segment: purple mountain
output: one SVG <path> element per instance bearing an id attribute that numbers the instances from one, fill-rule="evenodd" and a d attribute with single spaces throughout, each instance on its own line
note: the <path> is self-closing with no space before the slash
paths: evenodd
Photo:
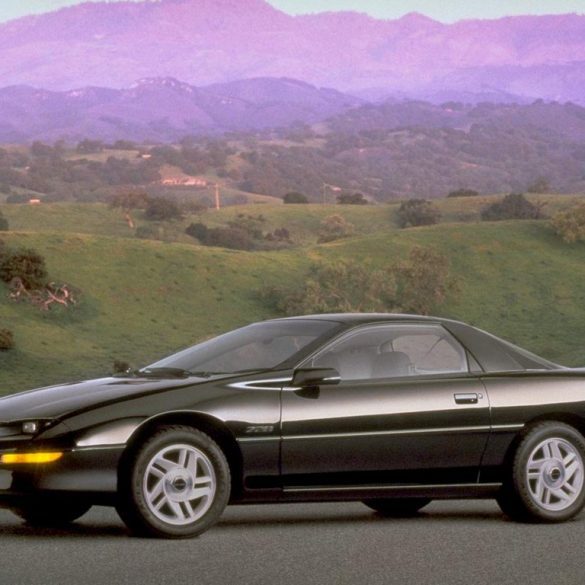
<path id="1" fill-rule="evenodd" d="M 123 90 L 92 87 L 61 92 L 37 89 L 27 86 L 0 87 L 0 142 L 24 142 L 35 139 L 46 140 L 66 139 L 74 141 L 88 136 L 108 140 L 122 139 L 165 141 L 177 139 L 186 135 L 287 126 L 295 122 L 314 123 L 363 104 L 362 100 L 331 89 L 319 89 L 306 83 L 284 78 L 277 79 L 259 78 L 198 88 L 171 78 L 146 78 Z"/>
<path id="2" fill-rule="evenodd" d="M 507 18 L 488 21 L 468 20 L 447 26 L 415 13 L 394 21 L 376 19 L 354 12 L 329 13 L 292 17 L 276 9 L 263 0 L 161 0 L 157 2 L 91 2 L 43 15 L 24 18 L 0 25 L 0 86 L 25 84 L 60 91 L 85 86 L 128 87 L 133 80 L 148 77 L 175 77 L 196 86 L 260 77 L 289 77 L 345 91 L 377 90 L 383 94 L 422 96 L 480 93 L 487 95 L 514 95 L 583 102 L 585 75 L 585 16 L 575 15 Z"/>

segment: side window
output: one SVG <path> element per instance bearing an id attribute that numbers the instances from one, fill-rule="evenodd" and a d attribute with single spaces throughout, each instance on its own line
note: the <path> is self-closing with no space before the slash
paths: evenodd
<path id="1" fill-rule="evenodd" d="M 361 380 L 452 373 L 460 373 L 469 371 L 465 351 L 449 332 L 439 325 L 397 325 L 372 325 L 350 333 L 317 355 L 309 364 L 315 367 L 332 367 L 339 371 L 342 380 Z"/>

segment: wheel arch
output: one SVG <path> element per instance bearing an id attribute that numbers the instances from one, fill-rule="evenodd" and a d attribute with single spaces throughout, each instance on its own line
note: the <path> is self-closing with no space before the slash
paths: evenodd
<path id="1" fill-rule="evenodd" d="M 204 433 L 217 443 L 227 459 L 231 474 L 231 498 L 237 497 L 241 494 L 243 487 L 243 466 L 242 453 L 234 436 L 224 422 L 208 414 L 192 411 L 177 411 L 157 415 L 144 421 L 134 430 L 127 443 L 118 468 L 118 478 L 129 469 L 128 461 L 146 438 L 153 434 L 156 429 L 162 426 L 173 425 L 182 425 L 194 428 Z"/>
<path id="2" fill-rule="evenodd" d="M 516 436 L 510 444 L 506 452 L 504 459 L 504 469 L 510 470 L 513 463 L 515 453 L 518 447 L 526 435 L 536 426 L 542 423 L 548 422 L 555 423 L 564 423 L 574 428 L 585 437 L 585 417 L 565 412 L 557 412 L 555 413 L 547 413 L 536 417 L 527 421 L 522 429 Z"/>

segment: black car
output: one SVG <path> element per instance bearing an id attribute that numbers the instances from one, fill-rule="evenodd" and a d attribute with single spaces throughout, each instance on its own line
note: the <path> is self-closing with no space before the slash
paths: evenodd
<path id="1" fill-rule="evenodd" d="M 495 498 L 508 516 L 518 520 L 556 522 L 574 517 L 585 504 L 585 371 L 566 369 L 466 324 L 440 318 L 382 314 L 332 314 L 281 319 L 252 324 L 194 346 L 137 371 L 94 380 L 25 392 L 0 399 L 0 502 L 30 523 L 50 525 L 73 521 L 94 505 L 113 505 L 134 534 L 180 538 L 199 534 L 216 522 L 227 504 L 311 501 L 361 501 L 384 516 L 412 514 L 435 498 Z"/>

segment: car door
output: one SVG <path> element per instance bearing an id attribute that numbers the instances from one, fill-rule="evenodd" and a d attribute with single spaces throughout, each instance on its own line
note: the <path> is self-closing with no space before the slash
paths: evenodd
<path id="1" fill-rule="evenodd" d="M 479 377 L 471 373 L 467 353 L 455 338 L 439 324 L 384 324 L 359 327 L 349 332 L 305 362 L 304 367 L 332 367 L 340 371 L 340 385 L 305 389 L 284 388 L 282 395 L 282 444 L 281 465 L 284 487 L 299 486 L 421 484 L 476 483 L 481 459 L 490 430 L 488 398 Z"/>

